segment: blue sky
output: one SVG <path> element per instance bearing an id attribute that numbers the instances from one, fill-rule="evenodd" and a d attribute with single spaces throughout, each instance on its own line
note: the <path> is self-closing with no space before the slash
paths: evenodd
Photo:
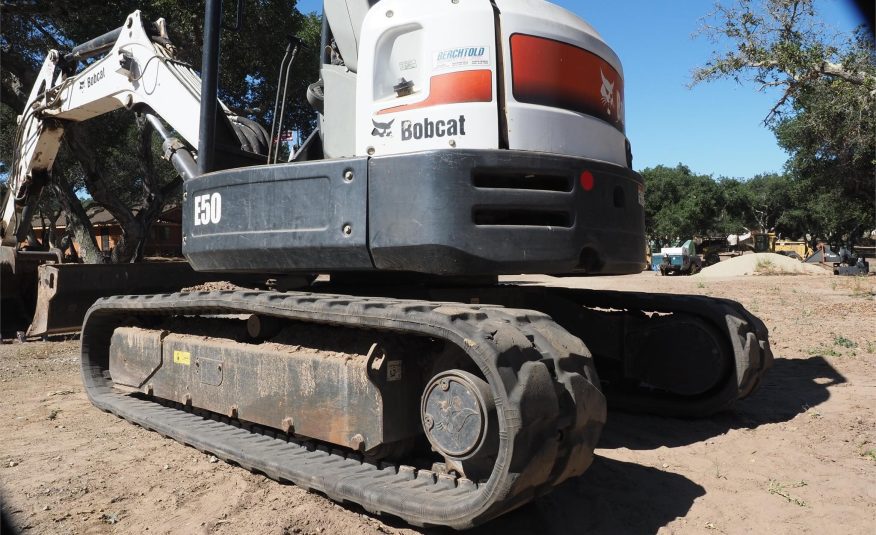
<path id="1" fill-rule="evenodd" d="M 718 176 L 749 178 L 759 173 L 781 171 L 788 155 L 777 146 L 774 135 L 762 125 L 762 121 L 779 97 L 777 93 L 758 93 L 753 86 L 741 86 L 732 81 L 723 81 L 687 88 L 691 71 L 709 59 L 713 44 L 703 37 L 693 38 L 702 17 L 708 14 L 714 2 L 708 0 L 624 0 L 620 2 L 585 0 L 551 0 L 572 11 L 591 23 L 620 57 L 625 69 L 627 132 L 633 147 L 635 169 L 642 169 L 660 164 L 673 165 L 684 162 L 696 172 Z M 840 31 L 849 32 L 859 24 L 858 14 L 847 0 L 816 0 L 816 7 L 825 22 Z M 321 0 L 299 0 L 299 9 L 306 12 L 321 10 Z"/>

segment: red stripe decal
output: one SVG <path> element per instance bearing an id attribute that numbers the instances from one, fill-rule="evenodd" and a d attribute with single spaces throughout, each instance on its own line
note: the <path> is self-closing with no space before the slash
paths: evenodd
<path id="1" fill-rule="evenodd" d="M 421 102 L 389 108 L 379 111 L 378 115 L 418 109 L 440 105 L 477 102 L 492 102 L 492 70 L 470 70 L 432 76 L 430 83 L 430 92 L 428 98 Z"/>

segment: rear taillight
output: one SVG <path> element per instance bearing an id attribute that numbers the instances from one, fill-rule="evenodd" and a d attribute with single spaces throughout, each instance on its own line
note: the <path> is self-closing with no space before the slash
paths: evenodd
<path id="1" fill-rule="evenodd" d="M 581 174 L 579 178 L 580 185 L 584 191 L 590 191 L 594 188 L 595 184 L 595 178 L 593 174 L 589 171 L 585 170 Z"/>
<path id="2" fill-rule="evenodd" d="M 519 102 L 561 108 L 593 116 L 606 121 L 622 132 L 624 131 L 624 94 L 623 79 L 614 67 L 596 54 L 570 44 L 550 39 L 522 34 L 516 34 L 511 37 L 512 77 L 514 98 Z"/>

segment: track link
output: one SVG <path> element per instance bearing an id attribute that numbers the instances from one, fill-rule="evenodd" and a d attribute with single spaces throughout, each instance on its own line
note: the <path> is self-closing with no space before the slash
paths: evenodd
<path id="1" fill-rule="evenodd" d="M 699 324 L 714 335 L 710 342 L 696 347 L 689 339 L 665 337 L 659 340 L 680 355 L 687 354 L 712 360 L 720 374 L 711 388 L 695 395 L 685 395 L 650 387 L 604 382 L 601 386 L 611 408 L 673 417 L 702 418 L 731 408 L 734 403 L 755 391 L 773 361 L 768 331 L 764 323 L 736 301 L 696 295 L 649 293 L 508 284 L 490 286 L 452 287 L 344 286 L 334 289 L 359 295 L 379 292 L 401 297 L 484 303 L 540 311 L 584 342 L 596 360 L 597 370 L 604 365 L 627 365 L 631 341 L 636 338 L 636 330 L 649 329 L 649 323 L 661 322 L 661 316 Z M 703 372 L 695 370 L 677 370 L 681 383 L 683 373 L 694 374 Z M 602 379 L 611 378 L 603 367 Z M 721 358 L 708 357 L 713 352 Z"/>
<path id="2" fill-rule="evenodd" d="M 681 396 L 668 393 L 622 390 L 607 391 L 606 395 L 611 407 L 634 411 L 681 417 L 705 417 L 729 408 L 738 400 L 746 397 L 756 390 L 767 370 L 772 366 L 773 356 L 769 342 L 768 330 L 764 323 L 737 302 L 727 299 L 690 295 L 603 291 L 556 288 L 526 289 L 543 295 L 527 302 L 527 306 L 546 311 L 536 303 L 546 297 L 559 298 L 593 310 L 604 310 L 603 314 L 613 314 L 609 310 L 620 311 L 639 318 L 649 314 L 675 314 L 693 318 L 715 328 L 724 339 L 721 350 L 732 362 L 723 378 L 707 393 L 696 396 Z M 563 321 L 559 320 L 570 332 L 577 334 L 580 329 Z M 678 340 L 678 351 L 690 351 L 683 340 Z M 586 344 L 593 334 L 582 334 L 581 336 Z"/>
<path id="3" fill-rule="evenodd" d="M 434 285 L 400 287 L 396 285 L 372 286 L 329 286 L 332 290 L 364 295 L 376 293 L 406 298 L 422 298 L 445 301 L 489 303 L 507 307 L 541 311 L 583 342 L 596 359 L 597 371 L 604 363 L 626 364 L 629 339 L 635 339 L 635 328 L 647 328 L 652 317 L 658 323 L 660 315 L 700 324 L 715 335 L 711 343 L 695 347 L 688 339 L 663 338 L 661 342 L 672 346 L 679 355 L 685 353 L 704 357 L 713 352 L 720 354 L 720 376 L 708 391 L 693 395 L 683 395 L 659 389 L 606 382 L 601 385 L 609 407 L 634 412 L 686 418 L 703 418 L 731 408 L 735 402 L 748 396 L 755 391 L 773 361 L 768 330 L 764 323 L 734 300 L 695 295 L 650 293 L 509 284 L 488 286 L 450 287 L 441 288 Z M 610 374 L 602 373 L 604 380 Z"/>
<path id="4" fill-rule="evenodd" d="M 581 474 L 590 465 L 606 411 L 590 355 L 582 343 L 543 313 L 498 307 L 322 294 L 224 291 L 150 296 L 123 296 L 99 300 L 87 313 L 82 333 L 82 373 L 86 391 L 96 407 L 191 446 L 283 482 L 318 491 L 339 502 L 353 502 L 374 513 L 391 514 L 417 526 L 441 525 L 460 529 L 479 524 L 543 494 L 566 479 Z M 288 437 L 276 430 L 235 426 L 229 419 L 115 390 L 107 374 L 109 342 L 114 329 L 137 316 L 223 314 L 262 314 L 298 321 L 431 337 L 458 345 L 477 365 L 489 385 L 499 414 L 499 451 L 490 477 L 477 482 L 407 464 L 368 463 L 351 451 Z"/>

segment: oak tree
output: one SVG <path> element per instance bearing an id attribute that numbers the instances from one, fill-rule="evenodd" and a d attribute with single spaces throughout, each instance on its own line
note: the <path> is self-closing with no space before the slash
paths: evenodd
<path id="1" fill-rule="evenodd" d="M 693 73 L 693 84 L 725 78 L 752 83 L 760 91 L 779 90 L 774 105 L 766 114 L 764 123 L 774 131 L 780 144 L 790 155 L 787 170 L 791 178 L 786 223 L 806 227 L 808 233 L 836 242 L 859 226 L 876 226 L 874 169 L 876 162 L 876 54 L 872 34 L 862 28 L 851 35 L 842 35 L 831 30 L 819 17 L 813 0 L 736 0 L 730 4 L 719 4 L 703 23 L 702 32 L 711 39 L 716 49 L 711 59 Z"/>

